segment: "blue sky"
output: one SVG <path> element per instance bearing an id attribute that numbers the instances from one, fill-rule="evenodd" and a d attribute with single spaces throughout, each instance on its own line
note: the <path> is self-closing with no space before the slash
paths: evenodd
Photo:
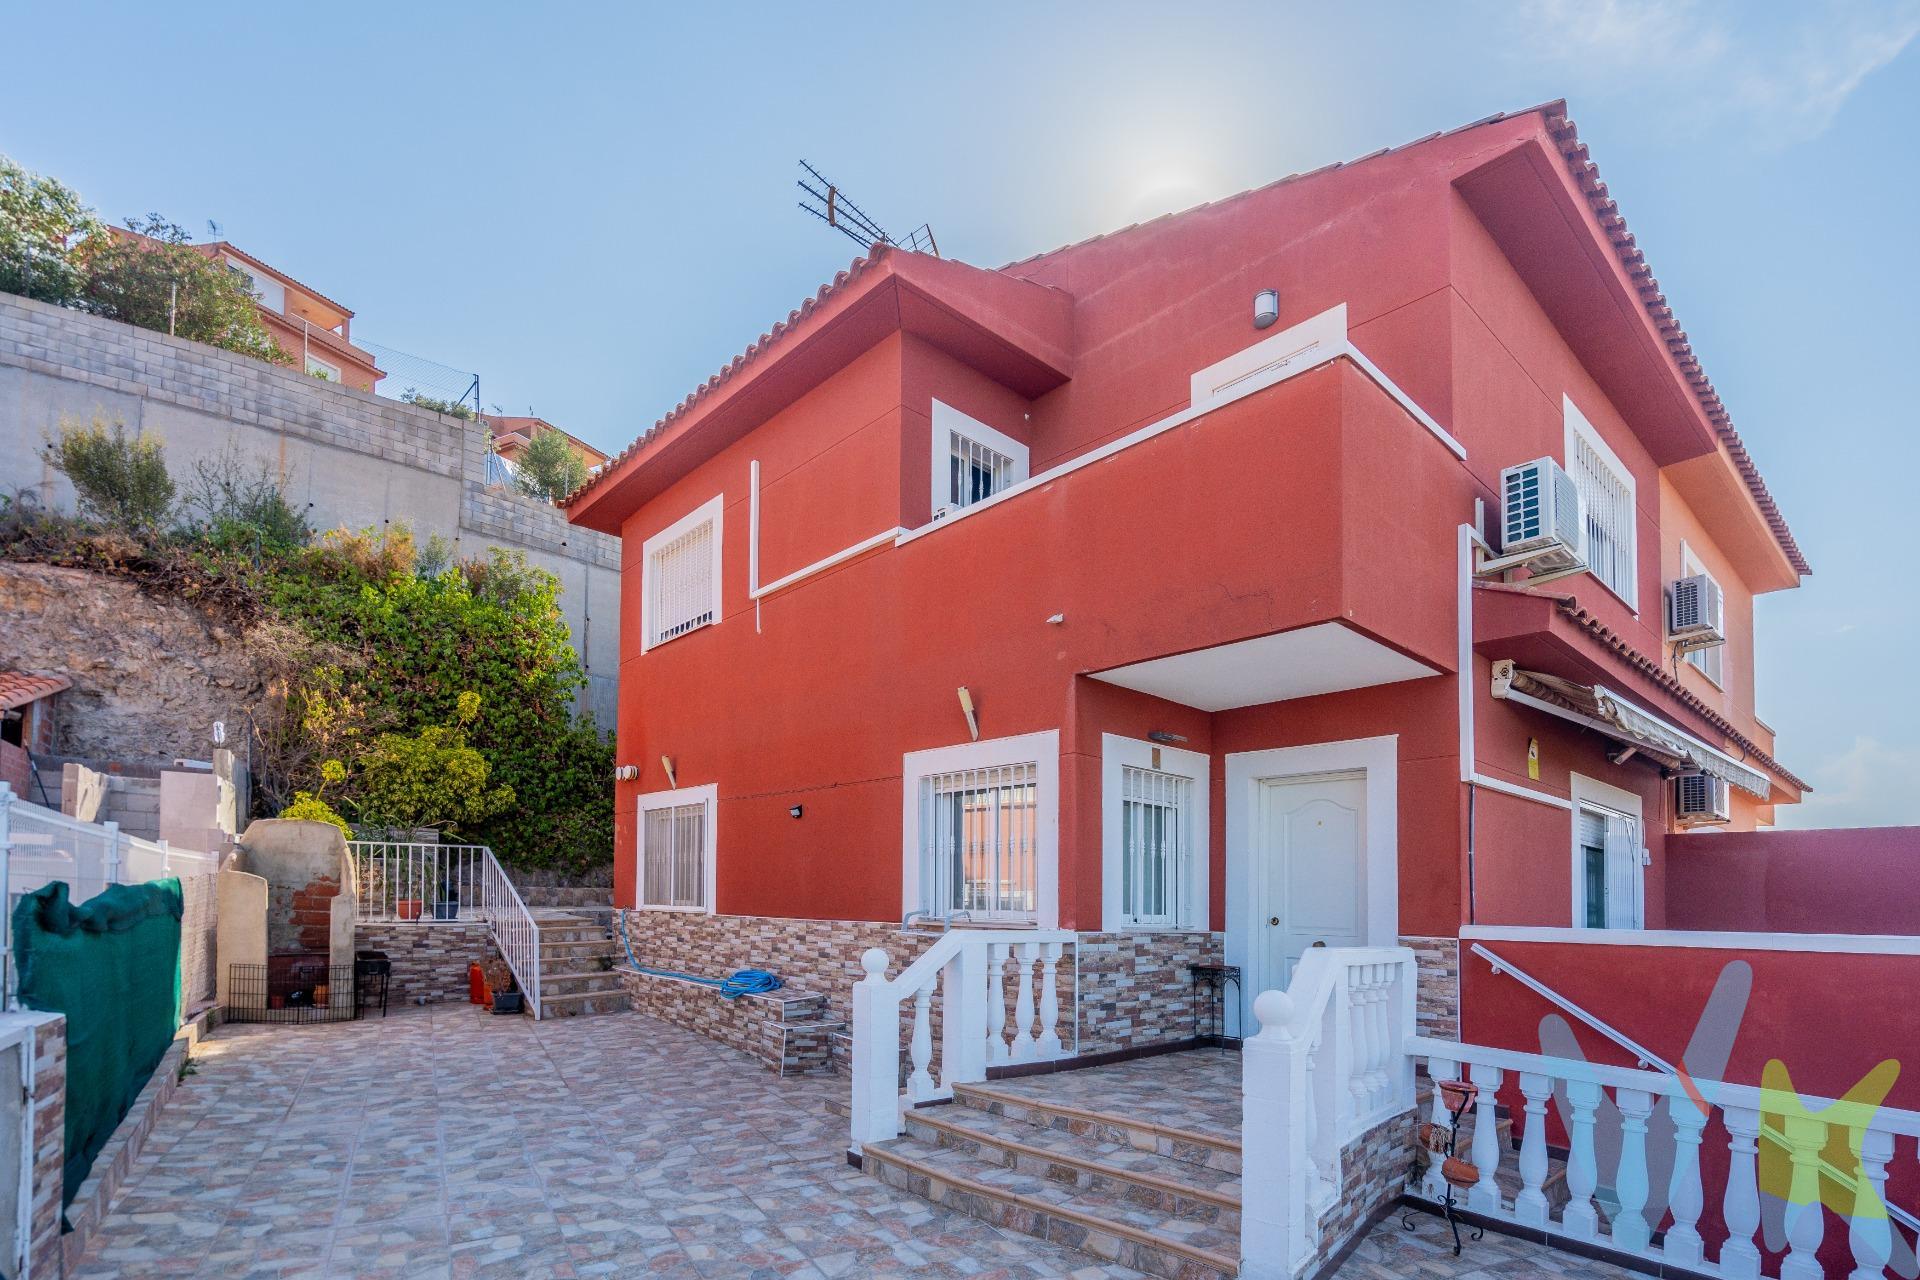
<path id="1" fill-rule="evenodd" d="M 1920 823 L 1920 578 L 1912 548 L 1920 449 L 1910 388 L 1920 279 L 1920 145 L 1920 0 L 1785 5 L 1631 0 L 1475 0 L 1446 6 L 1185 5 L 729 6 L 334 5 L 327 7 L 0 4 L 0 152 L 68 182 L 114 219 L 157 209 L 199 233 L 214 219 L 228 238 L 356 309 L 355 335 L 480 374 L 486 403 L 546 417 L 610 450 L 625 443 L 850 259 L 853 246 L 794 208 L 797 158 L 811 159 L 896 233 L 930 220 L 947 255 L 991 266 L 1116 226 L 1481 117 L 1562 96 L 1816 571 L 1805 587 L 1761 601 L 1759 713 L 1780 732 L 1781 756 L 1818 788 L 1790 825 Z"/>

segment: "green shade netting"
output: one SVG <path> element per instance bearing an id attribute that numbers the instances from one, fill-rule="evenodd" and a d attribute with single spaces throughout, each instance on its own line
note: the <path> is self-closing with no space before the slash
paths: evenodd
<path id="1" fill-rule="evenodd" d="M 58 880 L 21 898 L 13 913 L 13 939 L 21 1005 L 29 1009 L 62 1013 L 66 1017 L 67 1073 L 63 1204 L 70 1203 L 93 1163 L 167 1051 L 181 1022 L 180 950 L 183 898 L 180 880 L 171 878 L 134 885 L 115 885 L 77 907 L 69 901 L 69 885 Z"/>

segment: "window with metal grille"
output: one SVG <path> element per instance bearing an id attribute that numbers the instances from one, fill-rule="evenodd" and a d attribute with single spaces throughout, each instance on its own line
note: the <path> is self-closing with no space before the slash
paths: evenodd
<path id="1" fill-rule="evenodd" d="M 1127 924 L 1171 926 L 1176 923 L 1182 906 L 1192 846 L 1192 779 L 1141 767 L 1122 767 L 1121 830 L 1122 911 Z"/>
<path id="2" fill-rule="evenodd" d="M 717 498 L 645 544 L 643 600 L 645 647 L 650 648 L 718 621 L 720 609 L 721 498 Z"/>
<path id="3" fill-rule="evenodd" d="M 707 862 L 710 855 L 708 803 L 696 802 L 641 809 L 641 873 L 637 899 L 642 907 L 701 910 L 711 906 L 706 900 Z"/>
<path id="4" fill-rule="evenodd" d="M 1637 607 L 1636 501 L 1633 480 L 1569 400 L 1568 404 L 1567 469 L 1581 494 L 1586 517 L 1587 557 L 1590 572 L 1631 606 Z"/>
<path id="5" fill-rule="evenodd" d="M 921 852 L 927 911 L 943 916 L 964 910 L 974 919 L 1036 920 L 1038 897 L 1037 834 L 1037 764 L 1027 762 L 930 775 L 921 780 Z"/>
<path id="6" fill-rule="evenodd" d="M 950 480 L 948 503 L 956 511 L 990 497 L 1015 483 L 1017 464 L 1015 459 L 957 431 L 950 431 Z"/>

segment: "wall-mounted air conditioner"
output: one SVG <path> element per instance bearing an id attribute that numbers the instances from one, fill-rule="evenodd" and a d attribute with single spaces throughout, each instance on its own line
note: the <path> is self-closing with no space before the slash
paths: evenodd
<path id="1" fill-rule="evenodd" d="M 1578 488 L 1573 480 L 1553 459 L 1545 457 L 1503 470 L 1500 479 L 1501 501 L 1501 560 L 1525 564 L 1534 574 L 1551 573 L 1558 575 L 1580 571 L 1586 567 L 1586 522 Z"/>
<path id="2" fill-rule="evenodd" d="M 1690 827 L 1725 824 L 1731 820 L 1728 782 L 1705 773 L 1683 774 L 1675 779 L 1675 808 L 1679 826 Z"/>
<path id="3" fill-rule="evenodd" d="M 1669 634 L 1672 641 L 1683 650 L 1706 649 L 1725 643 L 1724 600 L 1721 587 L 1707 574 L 1697 574 L 1676 580 L 1669 591 Z"/>

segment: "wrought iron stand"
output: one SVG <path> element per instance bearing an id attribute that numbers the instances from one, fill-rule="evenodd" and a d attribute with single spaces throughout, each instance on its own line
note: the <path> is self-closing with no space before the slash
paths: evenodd
<path id="1" fill-rule="evenodd" d="M 1460 1081 L 1434 1082 L 1448 1114 L 1448 1120 L 1442 1132 L 1440 1126 L 1430 1123 L 1423 1124 L 1420 1129 L 1421 1146 L 1430 1159 L 1440 1159 L 1442 1180 L 1447 1190 L 1442 1204 L 1443 1214 L 1452 1234 L 1454 1256 L 1460 1256 L 1463 1247 L 1456 1209 L 1456 1188 L 1477 1181 L 1477 1167 L 1456 1157 L 1459 1122 L 1477 1097 L 1478 1086 Z M 1410 1210 L 1402 1218 L 1403 1229 L 1415 1231 L 1414 1211 Z M 1477 1227 L 1468 1238 L 1478 1242 L 1484 1235 L 1484 1227 Z M 1415 1176 L 1419 1175 L 1421 1161 L 1415 1156 Z"/>

